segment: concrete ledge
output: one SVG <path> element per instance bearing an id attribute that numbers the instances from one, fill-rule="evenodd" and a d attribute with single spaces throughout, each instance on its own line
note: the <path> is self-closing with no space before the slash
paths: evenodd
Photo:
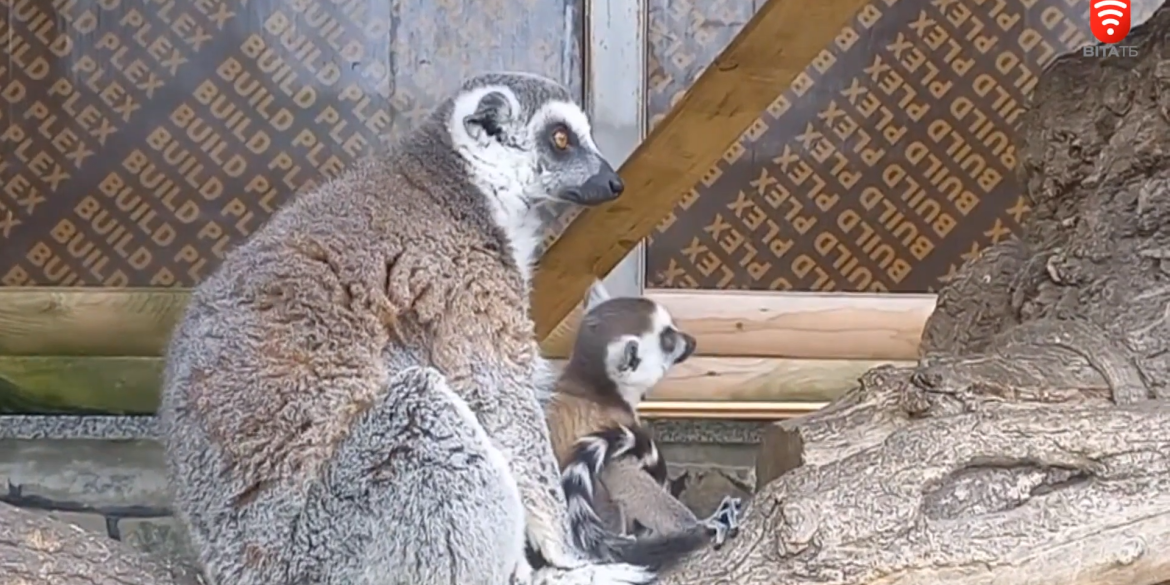
<path id="1" fill-rule="evenodd" d="M 184 532 L 172 515 L 161 445 L 152 439 L 24 439 L 0 438 L 0 502 L 43 513 L 85 529 L 125 542 L 138 549 L 172 559 L 190 562 L 192 557 Z"/>
<path id="2" fill-rule="evenodd" d="M 167 515 L 170 498 L 167 483 L 162 472 L 164 464 L 161 445 L 151 440 L 114 441 L 94 439 L 0 439 L 0 482 L 8 488 L 4 500 L 22 507 L 77 511 L 101 510 L 113 515 L 150 517 Z"/>

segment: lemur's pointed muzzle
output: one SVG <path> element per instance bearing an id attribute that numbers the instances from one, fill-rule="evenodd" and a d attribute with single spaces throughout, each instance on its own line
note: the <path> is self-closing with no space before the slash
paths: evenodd
<path id="1" fill-rule="evenodd" d="M 606 160 L 602 159 L 599 170 L 578 188 L 569 190 L 568 195 L 570 200 L 580 205 L 589 206 L 598 205 L 616 199 L 624 190 L 624 183 L 618 174 Z"/>
<path id="2" fill-rule="evenodd" d="M 683 351 L 675 362 L 677 364 L 685 361 L 694 354 L 697 347 L 697 341 L 695 337 L 686 333 L 680 332 L 684 347 Z"/>

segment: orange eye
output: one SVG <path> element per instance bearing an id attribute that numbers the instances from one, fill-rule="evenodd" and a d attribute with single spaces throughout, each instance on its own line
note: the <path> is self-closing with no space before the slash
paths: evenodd
<path id="1" fill-rule="evenodd" d="M 570 138 L 568 132 L 563 128 L 558 128 L 553 132 L 552 137 L 553 143 L 556 148 L 560 150 L 566 150 L 570 144 Z"/>

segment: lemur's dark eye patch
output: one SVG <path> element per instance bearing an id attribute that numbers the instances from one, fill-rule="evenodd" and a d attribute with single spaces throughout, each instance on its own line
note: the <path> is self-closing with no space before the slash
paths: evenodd
<path id="1" fill-rule="evenodd" d="M 677 342 L 677 335 L 673 329 L 665 329 L 660 334 L 660 346 L 663 352 L 669 354 L 674 352 Z"/>

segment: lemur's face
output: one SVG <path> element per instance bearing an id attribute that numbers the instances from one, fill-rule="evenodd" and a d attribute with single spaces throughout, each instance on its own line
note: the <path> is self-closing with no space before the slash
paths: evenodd
<path id="1" fill-rule="evenodd" d="M 666 376 L 672 367 L 685 361 L 692 355 L 696 347 L 696 341 L 694 337 L 678 329 L 668 311 L 662 305 L 651 302 L 645 309 L 644 321 L 649 326 L 639 334 L 625 334 L 611 341 L 607 347 L 607 367 L 610 376 L 618 385 L 627 401 L 639 401 Z"/>
<path id="2" fill-rule="evenodd" d="M 668 373 L 672 367 L 685 361 L 694 353 L 697 343 L 693 336 L 679 329 L 665 307 L 645 297 L 610 298 L 602 286 L 596 284 L 590 293 L 578 343 L 603 346 L 605 367 L 608 378 L 616 385 L 624 400 L 635 407 Z"/>
<path id="3" fill-rule="evenodd" d="M 469 79 L 453 102 L 450 126 L 454 143 L 495 197 L 508 200 L 498 202 L 504 209 L 525 211 L 543 201 L 563 201 L 585 206 L 593 206 L 618 198 L 625 186 L 612 166 L 600 152 L 593 138 L 589 118 L 564 86 L 550 79 L 523 73 L 492 73 Z"/>
<path id="4" fill-rule="evenodd" d="M 589 120 L 579 106 L 571 102 L 554 101 L 546 104 L 536 112 L 529 122 L 527 129 L 535 155 L 536 179 L 542 188 L 537 192 L 547 194 L 550 199 L 586 206 L 593 206 L 616 199 L 624 190 L 624 184 L 612 166 L 600 152 L 593 140 Z"/>

